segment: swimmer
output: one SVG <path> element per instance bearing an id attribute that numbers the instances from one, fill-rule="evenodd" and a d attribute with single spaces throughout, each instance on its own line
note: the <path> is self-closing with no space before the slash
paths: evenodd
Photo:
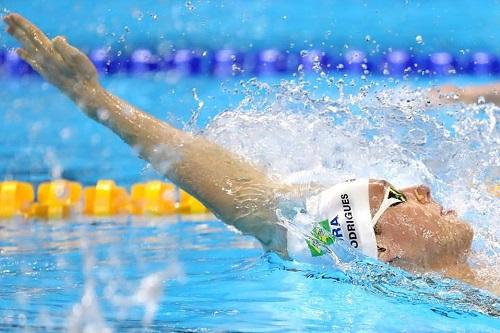
<path id="1" fill-rule="evenodd" d="M 198 199 L 225 223 L 259 240 L 266 251 L 273 251 L 285 259 L 325 257 L 334 241 L 341 239 L 367 256 L 412 271 L 434 271 L 475 284 L 480 284 L 467 264 L 473 234 L 472 227 L 460 220 L 453 211 L 446 212 L 432 197 L 429 187 L 421 185 L 398 190 L 387 181 L 362 179 L 339 184 L 330 188 L 319 185 L 293 185 L 275 181 L 257 166 L 200 136 L 182 131 L 141 111 L 108 91 L 100 85 L 95 68 L 86 55 L 72 46 L 61 36 L 50 39 L 33 24 L 18 14 L 8 14 L 4 19 L 7 25 L 7 32 L 20 42 L 22 46 L 16 53 L 31 65 L 39 74 L 69 97 L 89 117 L 111 129 L 168 179 Z M 292 205 L 298 208 L 297 218 L 310 216 L 314 221 L 298 240 L 292 229 L 292 222 L 285 222 L 279 213 L 283 207 Z"/>
<path id="2" fill-rule="evenodd" d="M 430 93 L 432 99 L 436 101 L 439 104 L 445 104 L 457 102 L 462 102 L 467 104 L 480 103 L 492 103 L 500 107 L 500 83 L 496 82 L 495 83 L 473 86 L 471 86 L 460 88 L 453 85 L 445 85 L 432 89 Z"/>

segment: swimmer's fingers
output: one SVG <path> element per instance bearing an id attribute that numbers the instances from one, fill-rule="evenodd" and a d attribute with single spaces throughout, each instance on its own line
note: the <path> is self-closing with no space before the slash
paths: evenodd
<path id="1" fill-rule="evenodd" d="M 61 36 L 58 36 L 53 39 L 52 43 L 55 50 L 63 59 L 67 67 L 74 70 L 78 74 L 83 75 L 87 77 L 92 77 L 97 75 L 94 65 L 92 63 L 85 54 L 78 49 L 72 46 L 67 42 L 65 38 Z"/>
<path id="2" fill-rule="evenodd" d="M 12 34 L 23 46 L 28 52 L 46 52 L 50 51 L 51 47 L 50 41 L 45 34 L 32 23 L 20 15 L 14 13 L 6 16 L 4 19 L 8 26 L 8 32 Z"/>
<path id="3" fill-rule="evenodd" d="M 6 21 L 7 27 L 6 32 L 8 33 L 18 41 L 20 42 L 23 47 L 27 50 L 33 50 L 34 52 L 34 47 L 32 44 L 30 39 L 28 38 L 23 30 L 19 28 L 17 24 L 15 24 L 10 15 L 4 18 L 5 23 Z"/>
<path id="4" fill-rule="evenodd" d="M 45 76 L 48 72 L 48 68 L 55 68 L 61 62 L 61 58 L 54 52 L 52 45 L 46 36 L 37 28 L 28 21 L 16 14 L 10 14 L 3 19 L 8 24 L 7 32 L 15 38 L 21 43 L 23 50 L 18 52 L 36 71 Z"/>
<path id="5" fill-rule="evenodd" d="M 20 48 L 16 50 L 16 52 L 20 58 L 21 58 L 29 64 L 34 70 L 40 74 L 40 75 L 45 76 L 45 71 L 44 69 L 37 60 L 32 57 L 30 53 L 23 49 Z"/>

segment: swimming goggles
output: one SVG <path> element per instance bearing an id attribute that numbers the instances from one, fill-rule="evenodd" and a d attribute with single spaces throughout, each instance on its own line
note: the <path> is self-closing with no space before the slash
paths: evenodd
<path id="1" fill-rule="evenodd" d="M 375 214 L 372 219 L 372 226 L 374 227 L 382 215 L 389 207 L 394 206 L 407 201 L 406 196 L 401 192 L 395 190 L 392 186 L 388 185 L 385 190 L 384 198 L 378 210 Z"/>

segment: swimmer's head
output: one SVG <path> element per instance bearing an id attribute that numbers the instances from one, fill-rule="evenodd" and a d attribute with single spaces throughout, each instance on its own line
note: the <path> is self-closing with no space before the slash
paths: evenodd
<path id="1" fill-rule="evenodd" d="M 473 235 L 472 228 L 466 223 L 459 220 L 454 211 L 445 212 L 442 206 L 432 199 L 430 191 L 428 187 L 421 185 L 398 190 L 405 198 L 404 202 L 392 206 L 385 210 L 375 226 L 378 251 L 378 258 L 383 261 L 404 267 L 438 268 L 442 266 L 463 262 L 470 248 Z M 371 180 L 369 187 L 371 213 L 376 213 L 382 202 L 388 186 L 394 188 L 385 181 Z"/>

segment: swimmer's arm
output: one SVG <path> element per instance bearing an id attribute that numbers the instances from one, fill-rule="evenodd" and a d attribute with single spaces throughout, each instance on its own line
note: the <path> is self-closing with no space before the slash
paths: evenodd
<path id="1" fill-rule="evenodd" d="M 461 88 L 451 85 L 446 85 L 435 88 L 431 92 L 431 96 L 439 102 L 446 103 L 454 102 L 458 100 L 468 104 L 477 103 L 482 96 L 485 103 L 492 103 L 500 107 L 500 83 L 494 83 L 482 85 L 465 87 Z"/>
<path id="2" fill-rule="evenodd" d="M 221 147 L 201 137 L 177 129 L 145 113 L 96 85 L 72 97 L 87 115 L 111 129 L 138 152 L 140 156 L 151 163 L 155 169 L 183 189 L 197 198 L 225 222 L 234 226 L 243 232 L 255 236 L 265 245 L 272 243 L 274 236 L 274 226 L 271 222 L 276 221 L 277 200 L 288 188 L 271 181 L 263 171 Z"/>
<path id="3" fill-rule="evenodd" d="M 69 45 L 63 37 L 57 37 L 50 41 L 37 27 L 15 13 L 4 17 L 8 27 L 7 31 L 21 43 L 24 49 L 18 49 L 18 54 L 46 79 L 71 98 L 88 116 L 110 128 L 137 151 L 141 157 L 151 162 L 154 167 L 173 182 L 197 198 L 225 222 L 234 226 L 243 232 L 254 236 L 270 249 L 279 250 L 273 246 L 276 230 L 276 212 L 277 202 L 282 193 L 289 191 L 288 187 L 270 180 L 264 172 L 257 167 L 204 138 L 181 131 L 147 114 L 108 92 L 99 84 L 95 68 L 88 58 L 77 49 Z"/>

